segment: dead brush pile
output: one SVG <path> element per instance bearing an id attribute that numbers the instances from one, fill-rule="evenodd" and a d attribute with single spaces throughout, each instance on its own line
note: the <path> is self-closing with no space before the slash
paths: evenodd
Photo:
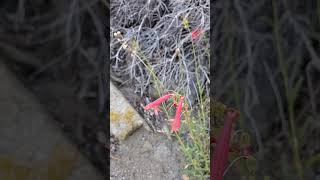
<path id="1" fill-rule="evenodd" d="M 195 81 L 196 77 L 195 60 L 199 61 L 198 72 L 200 76 L 201 82 L 206 88 L 206 94 L 209 94 L 209 28 L 210 0 L 200 1 L 189 0 L 185 1 L 161 0 L 121 0 L 119 1 L 111 1 L 111 54 L 111 63 L 112 75 L 128 79 L 125 83 L 134 85 L 135 92 L 141 96 L 145 95 L 150 96 L 153 87 L 151 74 L 147 72 L 146 68 L 135 56 L 121 47 L 124 44 L 134 44 L 150 63 L 154 72 L 163 84 L 162 92 L 169 90 L 181 91 L 186 92 L 186 98 L 190 104 L 194 104 L 198 93 Z M 184 19 L 188 21 L 189 30 L 201 29 L 203 31 L 202 36 L 195 42 L 197 46 L 196 53 L 199 58 L 194 59 L 191 38 L 191 34 L 186 28 L 183 23 Z M 123 38 L 119 41 L 113 35 L 119 31 Z"/>

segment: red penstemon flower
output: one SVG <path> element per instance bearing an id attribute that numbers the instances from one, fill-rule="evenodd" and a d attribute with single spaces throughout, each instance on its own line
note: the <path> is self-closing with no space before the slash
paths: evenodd
<path id="1" fill-rule="evenodd" d="M 237 111 L 229 110 L 225 116 L 224 125 L 219 137 L 217 140 L 217 145 L 214 152 L 211 156 L 213 156 L 211 159 L 213 160 L 211 166 L 210 170 L 211 172 L 211 180 L 222 180 L 224 171 L 228 160 L 228 156 L 230 149 L 230 141 L 232 129 L 233 122 L 238 118 L 239 114 Z"/>
<path id="2" fill-rule="evenodd" d="M 158 115 L 158 112 L 162 112 L 159 108 L 160 104 L 175 94 L 167 94 L 150 103 L 145 106 L 144 109 L 145 110 L 153 109 L 156 115 Z"/>
<path id="3" fill-rule="evenodd" d="M 180 127 L 180 121 L 181 115 L 183 104 L 184 97 L 182 95 L 180 98 L 179 104 L 178 104 L 175 116 L 175 118 L 172 122 L 171 131 L 174 132 L 178 131 L 178 130 Z"/>
<path id="4" fill-rule="evenodd" d="M 176 111 L 175 117 L 172 121 L 171 131 L 174 132 L 178 131 L 178 130 L 180 127 L 180 121 L 183 107 L 185 107 L 185 108 L 187 112 L 187 104 L 186 106 L 183 102 L 184 100 L 184 96 L 180 96 L 180 99 L 178 105 L 176 102 L 176 95 L 172 93 L 165 95 L 150 103 L 145 106 L 144 105 L 144 110 L 146 110 L 153 109 L 156 115 L 158 115 L 158 112 L 161 112 L 160 108 L 159 110 L 159 105 L 166 100 L 172 96 L 174 97 L 174 101 L 175 101 L 173 105 L 177 110 Z"/>
<path id="5" fill-rule="evenodd" d="M 199 28 L 191 32 L 191 36 L 192 40 L 193 40 L 197 39 L 202 31 L 203 30 Z"/>

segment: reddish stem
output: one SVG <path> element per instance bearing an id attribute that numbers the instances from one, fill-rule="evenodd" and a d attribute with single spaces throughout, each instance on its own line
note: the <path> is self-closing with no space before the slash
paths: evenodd
<path id="1" fill-rule="evenodd" d="M 223 178 L 223 174 L 228 160 L 228 156 L 230 149 L 230 141 L 232 129 L 233 122 L 239 117 L 239 112 L 232 110 L 228 110 L 225 117 L 224 121 L 224 125 L 222 130 L 217 141 L 217 147 L 216 145 L 215 150 L 211 155 L 211 164 L 210 168 L 211 174 L 211 180 L 222 180 Z"/>

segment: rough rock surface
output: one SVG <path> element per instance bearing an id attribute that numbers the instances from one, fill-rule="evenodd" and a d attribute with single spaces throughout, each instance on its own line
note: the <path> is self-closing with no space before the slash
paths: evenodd
<path id="1" fill-rule="evenodd" d="M 140 129 L 123 141 L 120 144 L 117 151 L 111 155 L 110 166 L 110 179 L 113 180 L 139 180 L 143 179 L 148 180 L 150 179 L 155 180 L 178 180 L 182 179 L 181 170 L 183 167 L 183 158 L 179 150 L 179 146 L 175 141 L 168 139 L 165 135 L 161 135 L 157 133 L 150 132 L 143 128 Z"/>

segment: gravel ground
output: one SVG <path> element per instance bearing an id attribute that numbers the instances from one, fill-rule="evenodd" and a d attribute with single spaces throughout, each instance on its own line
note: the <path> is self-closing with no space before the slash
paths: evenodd
<path id="1" fill-rule="evenodd" d="M 171 180 L 177 180 L 182 179 L 181 170 L 183 167 L 183 158 L 179 151 L 179 147 L 177 142 L 171 140 L 164 136 L 151 132 L 150 132 L 143 128 L 141 128 L 127 139 L 120 144 L 116 152 L 111 154 L 111 161 L 110 165 L 111 173 L 110 179 L 114 180 L 119 179 L 126 179 L 138 180 L 145 179 L 164 180 L 162 179 Z"/>

